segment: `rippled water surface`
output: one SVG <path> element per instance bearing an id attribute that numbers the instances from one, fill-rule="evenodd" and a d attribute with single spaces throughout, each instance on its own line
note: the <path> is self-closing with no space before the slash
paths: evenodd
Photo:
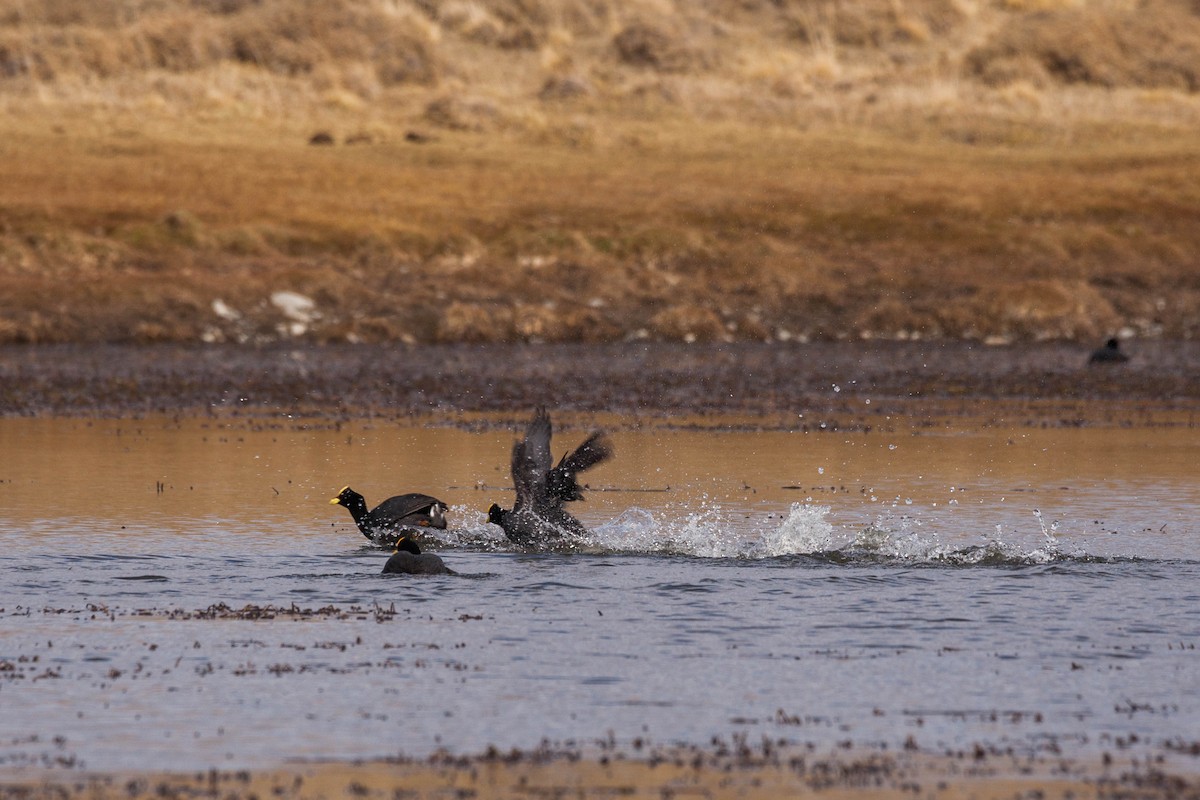
<path id="1" fill-rule="evenodd" d="M 741 734 L 815 743 L 964 750 L 975 746 L 1087 754 L 1195 742 L 1200 723 L 1200 498 L 1200 431 L 1193 428 L 1027 430 L 929 433 L 743 432 L 731 427 L 618 430 L 617 458 L 588 476 L 593 491 L 575 510 L 595 534 L 583 553 L 524 553 L 508 548 L 482 512 L 491 501 L 511 502 L 507 463 L 513 432 L 384 424 L 307 428 L 286 420 L 264 425 L 152 420 L 111 422 L 0 419 L 0 767 L 58 763 L 95 769 L 273 765 L 287 759 L 422 755 L 440 747 L 459 753 L 608 737 L 692 743 Z M 459 576 L 381 576 L 386 553 L 369 545 L 329 498 L 348 482 L 374 503 L 393 493 L 424 490 L 450 502 L 454 515 L 437 548 Z M 582 438 L 583 428 L 556 433 L 555 454 Z"/>

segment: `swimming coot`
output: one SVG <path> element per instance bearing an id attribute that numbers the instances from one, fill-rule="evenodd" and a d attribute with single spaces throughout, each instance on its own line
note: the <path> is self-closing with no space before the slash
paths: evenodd
<path id="1" fill-rule="evenodd" d="M 347 507 L 362 535 L 375 542 L 382 544 L 394 544 L 402 532 L 425 528 L 445 529 L 447 525 L 445 515 L 448 507 L 442 501 L 423 493 L 411 493 L 390 497 L 368 512 L 364 496 L 346 486 L 329 503 Z"/>
<path id="2" fill-rule="evenodd" d="M 577 480 L 578 474 L 610 458 L 613 454 L 611 443 L 603 432 L 592 433 L 573 451 L 563 456 L 557 466 L 552 467 L 550 444 L 552 429 L 550 418 L 544 407 L 539 407 L 534 414 L 523 439 L 515 443 L 512 454 L 511 469 L 516 498 L 513 508 L 507 511 L 494 503 L 488 510 L 488 521 L 501 527 L 509 539 L 521 545 L 551 545 L 585 537 L 586 529 L 577 519 L 565 510 L 564 503 L 583 499 L 583 491 Z"/>
<path id="3" fill-rule="evenodd" d="M 448 568 L 440 557 L 431 553 L 423 553 L 409 534 L 403 534 L 397 541 L 395 551 L 388 560 L 383 569 L 383 574 L 456 574 Z"/>
<path id="4" fill-rule="evenodd" d="M 1129 356 L 1120 351 L 1120 344 L 1117 338 L 1109 338 L 1104 346 L 1093 351 L 1089 357 L 1088 364 L 1110 364 L 1123 363 L 1129 360 Z"/>

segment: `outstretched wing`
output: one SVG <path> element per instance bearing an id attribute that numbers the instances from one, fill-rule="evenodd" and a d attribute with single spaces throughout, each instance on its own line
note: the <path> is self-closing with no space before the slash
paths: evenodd
<path id="1" fill-rule="evenodd" d="M 538 407 L 528 427 L 524 438 L 513 446 L 511 469 L 516 495 L 515 510 L 535 507 L 545 495 L 547 475 L 551 466 L 550 442 L 552 431 L 550 419 L 544 407 Z"/>
<path id="2" fill-rule="evenodd" d="M 559 463 L 547 476 L 547 490 L 550 495 L 564 502 L 583 499 L 582 490 L 577 481 L 577 474 L 586 470 L 612 457 L 614 448 L 604 432 L 594 432 L 572 452 L 565 454 Z"/>

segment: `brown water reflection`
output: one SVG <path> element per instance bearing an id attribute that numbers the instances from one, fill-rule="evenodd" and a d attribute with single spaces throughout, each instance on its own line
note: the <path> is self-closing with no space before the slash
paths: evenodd
<path id="1" fill-rule="evenodd" d="M 719 507 L 727 523 L 785 512 L 795 502 L 828 505 L 832 522 L 854 528 L 899 515 L 976 539 L 1000 526 L 1037 532 L 1033 509 L 1065 522 L 1060 531 L 1068 535 L 1158 533 L 1179 538 L 1180 549 L 1195 532 L 1200 489 L 1194 477 L 1200 451 L 1200 428 L 995 430 L 943 433 L 871 433 L 756 431 L 716 427 L 707 419 L 705 429 L 645 427 L 615 431 L 617 458 L 588 474 L 592 491 L 574 510 L 590 526 L 607 524 L 631 506 L 665 517 Z M 195 529 L 198 518 L 252 533 L 265 527 L 299 537 L 338 536 L 347 544 L 362 544 L 345 511 L 328 505 L 328 498 L 349 483 L 374 503 L 399 492 L 424 490 L 454 506 L 453 527 L 481 527 L 488 503 L 511 501 L 508 459 L 515 432 L 491 424 L 475 431 L 457 427 L 369 423 L 317 426 L 289 421 L 254 425 L 207 420 L 148 420 L 0 419 L 0 524 L 11 532 L 37 534 L 76 528 L 81 535 L 137 529 L 138 546 L 154 551 L 156 530 L 167 540 Z M 561 425 L 553 443 L 556 454 L 578 442 L 595 420 L 581 419 Z M 1138 551 L 1136 542 L 1118 550 Z"/>

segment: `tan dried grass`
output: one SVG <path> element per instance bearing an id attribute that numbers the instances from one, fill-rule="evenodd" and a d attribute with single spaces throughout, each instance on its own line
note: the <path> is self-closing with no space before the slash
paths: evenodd
<path id="1" fill-rule="evenodd" d="M 1001 85 L 1020 80 L 1032 83 L 1056 82 L 1089 84 L 1111 88 L 1134 87 L 1175 89 L 1194 93 L 1200 90 L 1200 17 L 1192 3 L 1176 0 L 1150 0 L 1132 8 L 1121 4 L 1095 4 L 1061 7 L 1035 14 L 1012 15 L 984 44 L 968 53 L 965 63 L 967 71 L 987 83 Z"/>
<path id="2" fill-rule="evenodd" d="M 873 0 L 790 9 L 754 2 L 683 3 L 618 0 L 244 2 L 220 0 L 178 6 L 135 0 L 100 9 L 86 3 L 31 4 L 0 0 L 0 139 L 9 168 L 0 187 L 0 275 L 13 290 L 0 299 L 0 334 L 6 339 L 269 337 L 280 335 L 266 296 L 282 288 L 314 296 L 323 316 L 305 336 L 426 341 L 461 338 L 552 339 L 901 335 L 1089 336 L 1115 325 L 1182 335 L 1197 331 L 1184 310 L 1200 306 L 1196 277 L 1199 99 L 1170 81 L 1143 89 L 1133 50 L 1106 56 L 1116 88 L 1070 83 L 1042 67 L 1029 13 L 1001 3 Z M 1015 316 L 990 298 L 1044 295 L 1046 285 L 1094 298 Z M 1173 24 L 1186 50 L 1186 26 L 1169 0 L 1153 0 L 1140 31 Z M 216 318 L 210 303 L 236 297 L 243 317 L 236 324 Z M 1038 68 L 998 81 L 1006 51 Z M 1123 20 L 1129 9 L 1115 3 L 1094 8 L 1097 20 Z M 1045 12 L 1066 27 L 1077 10 L 1067 5 Z M 336 144 L 318 149 L 305 144 L 320 131 Z M 1088 28 L 1082 41 L 1117 44 Z"/>

